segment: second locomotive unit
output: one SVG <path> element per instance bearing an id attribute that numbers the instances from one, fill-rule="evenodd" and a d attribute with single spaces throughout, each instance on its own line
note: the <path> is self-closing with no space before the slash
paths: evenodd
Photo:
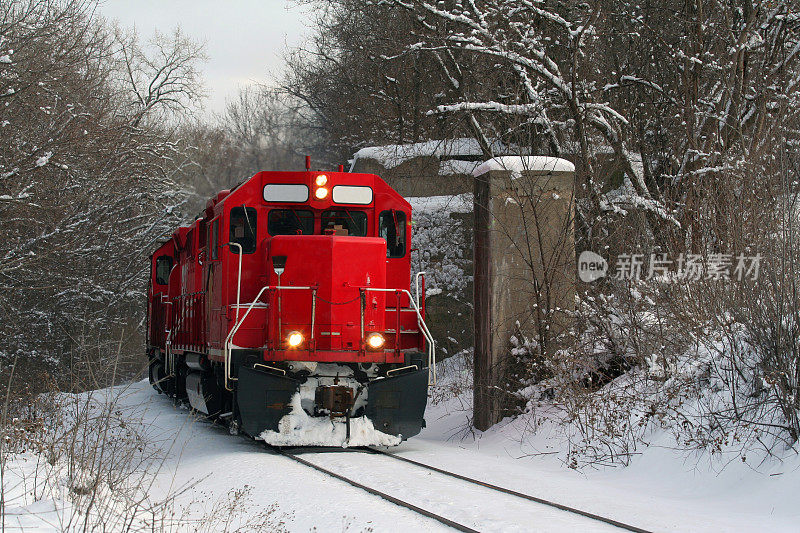
<path id="1" fill-rule="evenodd" d="M 241 431 L 275 445 L 393 445 L 417 434 L 423 428 L 428 385 L 435 377 L 435 345 L 425 322 L 424 275 L 411 276 L 411 205 L 376 175 L 341 172 L 260 172 L 232 190 L 224 190 L 208 201 L 203 212 L 191 225 L 179 228 L 152 254 L 148 306 L 148 353 L 151 383 L 159 391 L 189 403 L 197 411 L 227 422 L 233 432 Z"/>

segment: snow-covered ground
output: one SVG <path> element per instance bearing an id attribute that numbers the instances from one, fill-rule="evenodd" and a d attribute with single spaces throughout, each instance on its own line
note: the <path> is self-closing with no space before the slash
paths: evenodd
<path id="1" fill-rule="evenodd" d="M 629 467 L 578 471 L 563 466 L 564 444 L 544 425 L 534 434 L 524 418 L 509 420 L 484 433 L 464 432 L 467 414 L 461 408 L 470 399 L 462 395 L 429 407 L 426 417 L 429 426 L 417 437 L 392 449 L 393 453 L 523 492 L 606 516 L 655 531 L 797 531 L 800 515 L 796 502 L 800 481 L 800 460 L 793 454 L 764 462 L 758 471 L 737 460 L 718 473 L 722 464 L 704 457 L 687 457 L 669 448 L 666 441 L 642 451 Z M 229 435 L 226 429 L 200 419 L 153 391 L 146 382 L 94 393 L 97 398 L 114 397 L 116 412 L 126 430 L 143 434 L 142 453 L 149 458 L 137 470 L 151 470 L 150 502 L 172 498 L 168 519 L 158 529 L 212 531 L 244 524 L 243 530 L 260 529 L 299 531 L 376 531 L 443 530 L 447 527 L 268 451 L 258 442 Z M 303 454 L 303 458 L 481 531 L 609 531 L 610 527 L 583 518 L 500 494 L 387 458 L 355 451 L 333 450 Z M 59 530 L 74 508 L 67 469 L 50 481 L 51 487 L 43 491 L 43 476 L 34 479 L 37 455 L 29 453 L 17 456 L 7 463 L 2 484 L 6 492 L 6 528 L 45 531 Z M 110 485 L 97 492 L 112 501 L 105 510 L 131 505 L 131 500 L 114 499 L 115 487 Z M 83 478 L 92 479 L 91 472 L 83 472 Z"/>
<path id="2" fill-rule="evenodd" d="M 689 454 L 675 449 L 674 439 L 666 433 L 654 436 L 649 447 L 633 458 L 629 466 L 600 469 L 585 468 L 575 471 L 564 464 L 567 448 L 562 433 L 545 423 L 533 430 L 528 419 L 507 420 L 484 433 L 471 434 L 466 438 L 457 438 L 465 426 L 465 413 L 448 411 L 446 404 L 429 410 L 430 428 L 417 439 L 403 444 L 396 453 L 464 474 L 654 531 L 799 531 L 800 511 L 796 503 L 800 484 L 800 459 L 793 450 L 783 458 L 766 459 L 757 470 L 741 461 L 738 451 L 729 460 L 715 456 Z"/>

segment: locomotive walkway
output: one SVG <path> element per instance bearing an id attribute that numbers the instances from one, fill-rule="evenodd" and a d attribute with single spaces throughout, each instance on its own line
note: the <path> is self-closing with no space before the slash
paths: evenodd
<path id="1" fill-rule="evenodd" d="M 651 533 L 650 531 L 606 517 L 538 497 L 522 493 L 436 467 L 374 448 L 352 448 L 340 452 L 361 453 L 359 455 L 380 456 L 403 462 L 428 471 L 455 479 L 486 489 L 495 493 L 500 493 L 555 509 L 593 521 L 600 531 L 620 529 L 637 533 Z M 456 530 L 467 532 L 477 532 L 481 530 L 463 524 L 375 488 L 319 464 L 300 457 L 300 455 L 313 455 L 319 458 L 335 455 L 341 455 L 339 450 L 312 448 L 279 448 L 266 446 L 277 454 L 339 480 L 402 507 L 439 522 Z M 417 496 L 431 492 L 430 483 L 420 490 L 414 487 L 404 486 L 404 491 Z M 491 507 L 502 512 L 502 506 L 491 498 L 480 497 L 477 509 L 481 509 L 480 503 L 494 502 Z M 538 527 L 542 524 L 528 523 L 529 527 Z M 359 467 L 362 471 L 375 472 L 375 469 L 366 469 Z M 462 505 L 469 506 L 469 501 L 463 501 Z"/>

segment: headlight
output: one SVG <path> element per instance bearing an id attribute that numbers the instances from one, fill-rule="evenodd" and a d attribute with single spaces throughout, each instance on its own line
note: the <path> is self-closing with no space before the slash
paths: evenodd
<path id="1" fill-rule="evenodd" d="M 320 200 L 327 198 L 328 191 L 329 190 L 323 187 L 319 187 L 321 188 L 316 189 L 315 194 L 316 198 Z"/>
<path id="2" fill-rule="evenodd" d="M 384 345 L 385 341 L 384 337 L 378 333 L 372 333 L 367 337 L 366 342 L 367 348 L 373 350 L 377 350 L 381 349 Z"/>
<path id="3" fill-rule="evenodd" d="M 327 181 L 327 177 L 325 174 L 321 174 L 317 176 L 315 180 L 315 184 L 319 187 L 326 185 Z"/>
<path id="4" fill-rule="evenodd" d="M 296 348 L 301 345 L 304 339 L 302 334 L 298 332 L 291 332 L 287 337 L 287 343 L 290 348 Z"/>

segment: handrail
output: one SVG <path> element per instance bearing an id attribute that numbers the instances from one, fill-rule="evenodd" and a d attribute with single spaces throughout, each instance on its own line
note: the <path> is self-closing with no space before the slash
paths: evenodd
<path id="1" fill-rule="evenodd" d="M 316 309 L 317 291 L 317 287 L 312 290 L 312 300 L 311 323 L 310 338 L 309 342 L 309 346 L 311 350 L 316 350 L 315 339 L 315 323 Z"/>
<path id="2" fill-rule="evenodd" d="M 173 336 L 182 326 L 184 322 L 184 317 L 180 314 L 175 320 L 175 323 L 171 325 L 170 329 L 166 331 L 167 333 L 165 340 L 165 377 L 174 377 L 175 364 L 174 363 L 174 355 L 171 349 Z M 174 298 L 176 300 L 180 300 L 180 295 Z M 172 306 L 173 302 L 167 302 Z M 180 312 L 183 309 L 178 306 Z"/>
<path id="3" fill-rule="evenodd" d="M 404 366 L 399 368 L 391 369 L 386 372 L 387 378 L 390 374 L 394 373 L 399 372 L 407 369 L 413 368 L 417 370 L 419 369 L 417 365 L 415 364 L 411 364 L 413 365 Z"/>
<path id="4" fill-rule="evenodd" d="M 241 282 L 241 274 L 242 264 L 243 250 L 242 246 L 238 243 L 234 242 L 229 242 L 228 245 L 231 246 L 237 246 L 239 250 L 238 270 L 237 281 L 237 299 L 236 320 L 238 323 L 239 306 L 240 302 Z"/>
<path id="5" fill-rule="evenodd" d="M 255 368 L 263 368 L 280 372 L 284 375 L 287 373 L 285 369 L 281 369 L 276 367 L 266 365 L 258 363 L 257 363 L 252 366 Z"/>
<path id="6" fill-rule="evenodd" d="M 419 279 L 420 277 L 425 275 L 426 273 L 425 271 L 421 271 L 416 273 L 415 278 L 415 286 L 416 300 L 417 306 L 420 306 L 420 294 Z"/>
<path id="7" fill-rule="evenodd" d="M 420 310 L 409 291 L 405 289 L 385 288 L 376 288 L 366 287 L 362 289 L 366 291 L 385 292 L 401 292 L 409 295 L 409 300 L 417 315 L 418 321 L 418 325 L 423 333 L 428 343 L 429 384 L 430 385 L 436 385 L 436 371 L 435 348 L 435 342 L 424 320 L 421 315 Z M 398 308 L 400 303 L 398 300 Z"/>
<path id="8" fill-rule="evenodd" d="M 171 339 L 172 329 L 168 329 L 170 330 L 166 330 L 165 347 L 164 357 L 165 371 L 165 378 L 172 377 L 172 375 L 169 371 L 169 362 L 171 343 Z"/>
<path id="9" fill-rule="evenodd" d="M 239 380 L 230 375 L 232 341 L 244 322 L 263 294 L 267 290 L 310 290 L 315 291 L 317 287 L 303 286 L 264 286 L 250 304 L 241 319 L 237 318 L 223 345 L 224 373 L 224 385 L 226 390 L 233 391 L 227 382 Z M 405 289 L 364 287 L 358 289 L 363 295 L 367 291 L 405 293 L 414 309 L 418 319 L 418 324 L 428 344 L 429 385 L 436 385 L 437 380 L 436 371 L 435 342 L 421 314 L 419 307 L 409 291 Z M 240 304 L 237 302 L 237 317 Z M 315 320 L 312 314 L 312 325 Z M 400 302 L 398 298 L 398 310 Z M 362 320 L 363 318 L 363 307 L 362 309 Z M 362 331 L 362 341 L 364 335 Z"/>
<path id="10" fill-rule="evenodd" d="M 247 310 L 240 320 L 238 318 L 238 309 L 241 304 L 237 301 L 237 318 L 233 327 L 226 338 L 223 348 L 224 370 L 224 385 L 226 390 L 230 391 L 234 390 L 228 386 L 228 381 L 237 381 L 238 379 L 230 376 L 230 355 L 233 338 L 257 303 L 264 291 L 269 290 L 285 289 L 289 290 L 293 289 L 304 290 L 313 290 L 313 287 L 293 286 L 264 286 L 250 304 Z"/>

